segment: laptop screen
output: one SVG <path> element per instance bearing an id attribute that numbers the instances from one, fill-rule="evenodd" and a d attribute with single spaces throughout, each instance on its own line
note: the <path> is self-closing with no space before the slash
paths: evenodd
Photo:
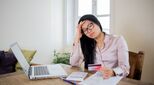
<path id="1" fill-rule="evenodd" d="M 28 71 L 30 66 L 26 60 L 18 44 L 17 43 L 13 43 L 10 47 L 13 53 L 20 64 L 23 70 L 26 74 L 28 77 Z"/>

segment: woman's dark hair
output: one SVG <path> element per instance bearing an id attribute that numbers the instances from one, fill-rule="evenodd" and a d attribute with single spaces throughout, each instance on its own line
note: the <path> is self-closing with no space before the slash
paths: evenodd
<path id="1" fill-rule="evenodd" d="M 85 66 L 86 70 L 88 68 L 88 64 L 94 64 L 95 55 L 96 49 L 95 51 L 96 45 L 96 41 L 94 39 L 87 37 L 82 31 L 83 34 L 81 38 L 80 37 L 81 48 L 84 56 Z M 102 27 L 100 23 L 97 18 L 93 15 L 89 14 L 82 16 L 79 21 L 78 24 L 82 21 L 87 20 L 91 21 L 97 25 L 98 25 L 101 31 L 102 31 Z"/>

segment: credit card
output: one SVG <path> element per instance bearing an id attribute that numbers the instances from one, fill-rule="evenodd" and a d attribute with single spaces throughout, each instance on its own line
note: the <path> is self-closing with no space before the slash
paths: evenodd
<path id="1" fill-rule="evenodd" d="M 101 69 L 101 64 L 88 64 L 88 71 L 97 71 Z"/>

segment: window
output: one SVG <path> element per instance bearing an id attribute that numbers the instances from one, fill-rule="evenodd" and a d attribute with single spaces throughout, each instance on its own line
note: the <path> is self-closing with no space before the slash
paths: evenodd
<path id="1" fill-rule="evenodd" d="M 77 20 L 75 21 L 79 21 L 78 20 L 82 15 L 87 14 L 92 14 L 96 16 L 99 20 L 103 28 L 103 31 L 107 33 L 110 33 L 110 27 L 109 29 L 110 25 L 110 0 L 78 0 L 77 5 L 77 12 L 78 16 L 77 14 Z"/>

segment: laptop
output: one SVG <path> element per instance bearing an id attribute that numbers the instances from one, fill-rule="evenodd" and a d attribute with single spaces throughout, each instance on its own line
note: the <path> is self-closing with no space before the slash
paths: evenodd
<path id="1" fill-rule="evenodd" d="M 24 72 L 29 78 L 30 79 L 37 79 L 52 78 L 63 77 L 67 77 L 67 74 L 63 68 L 60 64 L 54 64 L 46 65 L 30 66 L 23 54 L 17 42 L 16 42 L 11 45 L 10 46 L 11 49 L 16 58 L 21 66 Z"/>

